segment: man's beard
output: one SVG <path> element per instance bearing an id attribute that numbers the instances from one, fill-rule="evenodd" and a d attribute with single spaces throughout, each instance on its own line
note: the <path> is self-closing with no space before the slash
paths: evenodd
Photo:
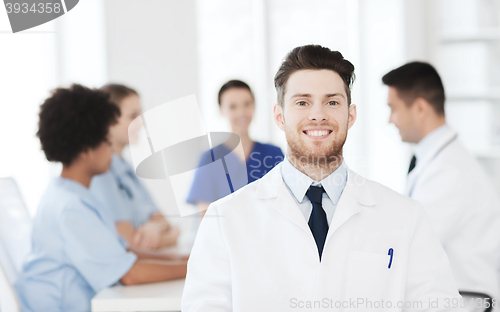
<path id="1" fill-rule="evenodd" d="M 322 168 L 326 168 L 330 167 L 337 168 L 341 163 L 343 159 L 343 146 L 346 140 L 347 134 L 347 126 L 344 133 L 340 133 L 340 137 L 329 146 L 325 146 L 320 150 L 314 150 L 308 149 L 304 141 L 300 138 L 302 131 L 299 132 L 295 129 L 290 129 L 286 128 L 285 134 L 289 149 L 288 150 L 288 158 L 295 158 L 297 164 L 303 166 L 314 166 Z M 329 135 L 334 135 L 339 129 L 338 125 L 334 127 L 333 132 Z"/>

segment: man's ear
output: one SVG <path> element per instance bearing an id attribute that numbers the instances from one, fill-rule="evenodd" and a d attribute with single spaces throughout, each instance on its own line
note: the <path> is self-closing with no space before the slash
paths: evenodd
<path id="1" fill-rule="evenodd" d="M 412 104 L 412 108 L 413 112 L 418 116 L 415 117 L 421 117 L 423 118 L 427 116 L 430 111 L 433 111 L 433 108 L 431 104 L 426 100 L 423 98 L 419 97 L 414 100 Z"/>
<path id="2" fill-rule="evenodd" d="M 357 116 L 357 108 L 355 104 L 351 104 L 350 106 L 349 104 L 349 108 L 348 125 L 348 129 L 350 129 L 352 127 L 356 120 Z"/>
<path id="3" fill-rule="evenodd" d="M 280 105 L 279 104 L 275 104 L 273 108 L 273 114 L 274 120 L 278 127 L 283 131 L 285 131 L 285 127 L 283 111 L 283 107 Z"/>

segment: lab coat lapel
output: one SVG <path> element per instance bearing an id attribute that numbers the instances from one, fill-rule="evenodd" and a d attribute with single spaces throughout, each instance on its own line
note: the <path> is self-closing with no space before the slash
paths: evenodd
<path id="1" fill-rule="evenodd" d="M 283 181 L 280 187 L 279 195 L 273 204 L 273 208 L 275 209 L 282 215 L 294 223 L 299 227 L 308 233 L 310 233 L 309 225 L 308 225 L 304 216 L 298 207 L 290 192 L 287 188 Z"/>
<path id="2" fill-rule="evenodd" d="M 369 187 L 365 178 L 348 169 L 348 180 L 337 205 L 331 224 L 330 224 L 325 244 L 333 233 L 353 216 L 360 212 L 362 206 L 374 206 L 376 202 L 370 187 Z M 310 233 L 309 227 L 304 217 L 286 186 L 282 178 L 281 171 L 281 162 L 261 179 L 259 186 L 256 191 L 257 199 L 264 199 L 277 198 L 272 204 L 272 207 L 279 213 L 308 233 Z"/>
<path id="3" fill-rule="evenodd" d="M 424 160 L 421 164 L 417 164 L 417 166 L 408 174 L 406 188 L 405 186 L 405 191 L 404 195 L 411 197 L 411 194 L 414 186 L 418 177 L 424 169 L 426 166 L 428 161 Z"/>
<path id="4" fill-rule="evenodd" d="M 348 170 L 348 180 L 337 205 L 336 209 L 329 228 L 325 245 L 334 233 L 339 228 L 352 217 L 359 213 L 363 206 L 374 206 L 376 202 L 370 187 L 367 184 L 366 179 L 350 170 Z"/>
<path id="5" fill-rule="evenodd" d="M 417 159 L 417 164 L 415 168 L 408 174 L 407 183 L 405 189 L 405 195 L 411 197 L 413 189 L 417 179 L 429 164 L 436 156 L 441 150 L 446 145 L 456 136 L 456 132 L 450 129 L 447 133 L 440 138 L 438 143 L 435 144 L 432 148 L 427 154 L 428 156 L 421 160 Z"/>
<path id="6" fill-rule="evenodd" d="M 407 181 L 404 194 L 405 195 L 410 197 L 411 195 L 412 190 L 415 183 L 415 181 L 418 175 L 418 171 L 422 171 L 420 170 L 424 167 L 422 165 L 418 170 L 416 169 L 412 170 L 412 173 L 411 171 L 409 175 L 408 173 Z"/>
<path id="7" fill-rule="evenodd" d="M 309 227 L 302 213 L 298 207 L 292 195 L 285 184 L 282 177 L 281 170 L 282 163 L 280 163 L 261 179 L 259 186 L 257 189 L 257 199 L 265 199 L 276 198 L 272 204 L 272 207 L 279 213 L 302 229 L 308 233 L 310 233 Z"/>

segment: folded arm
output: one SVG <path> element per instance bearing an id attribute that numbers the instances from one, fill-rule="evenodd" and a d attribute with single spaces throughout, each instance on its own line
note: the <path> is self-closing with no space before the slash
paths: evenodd
<path id="1" fill-rule="evenodd" d="M 118 232 L 127 242 L 131 246 L 147 250 L 154 250 L 170 246 L 175 244 L 179 235 L 179 229 L 170 225 L 163 215 L 158 213 L 149 218 L 151 219 L 137 229 L 135 229 L 130 221 L 123 221 L 115 223 Z"/>
<path id="2" fill-rule="evenodd" d="M 120 280 L 124 285 L 132 285 L 157 282 L 171 280 L 184 277 L 186 274 L 186 260 L 170 261 L 148 260 L 138 260 L 132 267 Z"/>

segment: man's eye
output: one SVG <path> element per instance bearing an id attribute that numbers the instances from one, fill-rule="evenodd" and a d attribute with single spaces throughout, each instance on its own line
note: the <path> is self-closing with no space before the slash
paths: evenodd
<path id="1" fill-rule="evenodd" d="M 336 101 L 331 101 L 328 103 L 330 106 L 334 106 L 340 104 Z"/>
<path id="2" fill-rule="evenodd" d="M 301 101 L 297 103 L 299 106 L 303 106 L 307 105 L 307 102 L 303 101 Z"/>

